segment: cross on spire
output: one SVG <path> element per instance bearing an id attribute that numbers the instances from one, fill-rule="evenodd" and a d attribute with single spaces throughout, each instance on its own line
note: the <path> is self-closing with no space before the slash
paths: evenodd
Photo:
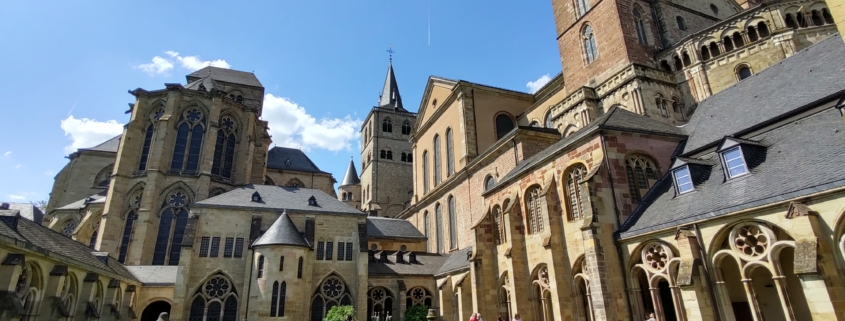
<path id="1" fill-rule="evenodd" d="M 385 51 L 389 53 L 389 58 L 391 64 L 392 62 L 392 56 L 395 52 L 396 51 L 392 50 L 392 45 L 391 45 L 388 50 Z"/>

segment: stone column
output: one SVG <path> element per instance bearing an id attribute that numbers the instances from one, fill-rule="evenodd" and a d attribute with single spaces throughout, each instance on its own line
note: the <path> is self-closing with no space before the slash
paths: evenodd
<path id="1" fill-rule="evenodd" d="M 735 316 L 732 312 L 732 304 L 730 300 L 729 292 L 726 285 L 724 281 L 716 281 L 716 297 L 718 301 L 713 304 L 719 304 L 722 308 L 720 309 L 722 318 L 723 321 L 736 321 Z"/>
<path id="2" fill-rule="evenodd" d="M 744 279 L 740 281 L 742 281 L 744 286 L 748 302 L 753 316 L 755 321 L 764 321 L 763 316 L 758 303 L 756 299 L 756 296 L 753 288 L 752 279 Z"/>
<path id="3" fill-rule="evenodd" d="M 793 321 L 795 320 L 795 316 L 792 310 L 792 308 L 787 290 L 786 277 L 784 276 L 773 276 L 772 279 L 773 279 L 780 298 L 781 304 L 782 309 L 784 314 L 788 320 Z"/>

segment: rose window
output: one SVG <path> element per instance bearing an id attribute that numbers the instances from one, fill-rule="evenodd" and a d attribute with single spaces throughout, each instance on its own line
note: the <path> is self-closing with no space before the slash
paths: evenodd
<path id="1" fill-rule="evenodd" d="M 70 237 L 75 230 L 78 224 L 75 220 L 69 220 L 64 226 L 62 230 L 62 234 L 68 237 Z"/>
<path id="2" fill-rule="evenodd" d="M 384 297 L 384 290 L 380 289 L 377 289 L 372 292 L 372 299 L 375 301 L 381 301 Z"/>
<path id="3" fill-rule="evenodd" d="M 234 121 L 229 117 L 223 117 L 221 124 L 222 124 L 222 128 L 226 129 L 225 130 L 230 132 L 234 130 Z"/>
<path id="4" fill-rule="evenodd" d="M 216 276 L 205 283 L 204 290 L 206 295 L 211 298 L 220 298 L 227 294 L 230 290 L 230 285 L 228 281 L 222 277 Z"/>
<path id="5" fill-rule="evenodd" d="M 655 244 L 647 248 L 645 254 L 645 263 L 650 267 L 655 270 L 662 270 L 666 267 L 669 257 L 665 247 L 663 245 Z"/>
<path id="6" fill-rule="evenodd" d="M 176 208 L 180 208 L 184 206 L 186 204 L 187 200 L 187 196 L 181 192 L 177 192 L 170 196 L 169 204 L 173 207 Z"/>
<path id="7" fill-rule="evenodd" d="M 425 294 L 423 290 L 419 288 L 418 288 L 413 291 L 412 295 L 415 300 L 422 300 L 425 296 Z"/>
<path id="8" fill-rule="evenodd" d="M 192 109 L 186 113 L 186 119 L 191 122 L 195 122 L 199 121 L 202 117 L 202 115 L 200 111 L 196 109 Z"/>
<path id="9" fill-rule="evenodd" d="M 163 116 L 164 112 L 164 108 L 159 108 L 153 115 L 152 119 L 153 121 L 154 122 L 158 120 Z"/>
<path id="10" fill-rule="evenodd" d="M 325 296 L 331 299 L 337 298 L 343 293 L 344 287 L 343 283 L 339 279 L 335 278 L 331 278 L 325 282 L 322 287 L 322 290 Z"/>
<path id="11" fill-rule="evenodd" d="M 745 255 L 753 257 L 762 256 L 766 251 L 770 243 L 769 237 L 765 231 L 757 226 L 753 225 L 747 225 L 738 229 L 734 237 L 734 245 L 739 252 Z"/>

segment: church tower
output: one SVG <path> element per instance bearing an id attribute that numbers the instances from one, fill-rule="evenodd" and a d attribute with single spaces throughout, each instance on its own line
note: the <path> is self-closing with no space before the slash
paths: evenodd
<path id="1" fill-rule="evenodd" d="M 353 160 L 350 160 L 349 166 L 339 187 L 338 190 L 339 199 L 346 204 L 357 209 L 361 209 L 361 182 Z"/>
<path id="2" fill-rule="evenodd" d="M 360 179 L 360 208 L 371 216 L 394 217 L 403 211 L 408 205 L 413 193 L 412 148 L 409 138 L 416 119 L 417 114 L 404 109 L 395 76 L 391 58 L 383 88 L 377 105 L 370 111 L 361 128 L 362 138 L 362 150 L 361 154 L 362 172 Z"/>

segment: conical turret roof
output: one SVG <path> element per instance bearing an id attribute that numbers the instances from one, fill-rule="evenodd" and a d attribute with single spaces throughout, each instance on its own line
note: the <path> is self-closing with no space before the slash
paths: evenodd
<path id="1" fill-rule="evenodd" d="M 265 233 L 254 242 L 252 246 L 285 245 L 310 247 L 298 230 L 287 213 L 283 212 L 281 216 L 273 223 Z"/>
<path id="2" fill-rule="evenodd" d="M 394 73 L 393 66 L 392 68 L 392 61 L 389 66 L 383 89 L 380 96 L 378 107 L 394 108 L 400 110 L 405 111 L 402 104 L 401 97 L 399 92 L 398 85 Z"/>
<path id="3" fill-rule="evenodd" d="M 342 182 L 340 186 L 352 185 L 356 185 L 360 184 L 360 180 L 353 160 L 350 160 L 350 161 L 349 165 Z"/>

